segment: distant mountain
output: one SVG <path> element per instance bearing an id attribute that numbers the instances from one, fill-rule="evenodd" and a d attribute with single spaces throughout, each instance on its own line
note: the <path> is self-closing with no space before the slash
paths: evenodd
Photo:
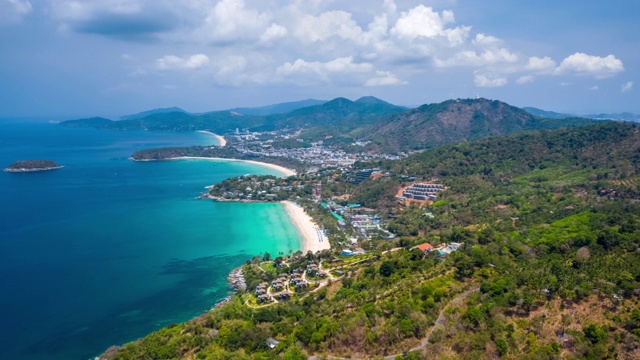
<path id="1" fill-rule="evenodd" d="M 81 119 L 63 122 L 62 126 L 87 126 L 105 129 L 124 130 L 142 129 L 157 131 L 182 131 L 209 130 L 220 133 L 232 132 L 237 128 L 255 131 L 265 131 L 285 129 L 303 130 L 303 139 L 313 141 L 322 140 L 329 144 L 349 144 L 357 140 L 371 140 L 371 146 L 390 152 L 424 149 L 445 144 L 478 139 L 526 130 L 551 129 L 592 124 L 598 120 L 579 118 L 552 119 L 535 116 L 524 110 L 499 101 L 483 99 L 450 100 L 442 103 L 425 105 L 410 110 L 369 96 L 354 101 L 344 98 L 338 98 L 316 105 L 299 108 L 283 114 L 273 114 L 265 116 L 246 114 L 233 110 L 217 111 L 200 114 L 190 114 L 181 110 L 173 112 L 158 111 L 140 118 L 116 121 L 100 118 Z M 288 106 L 301 106 L 304 102 L 278 104 L 255 112 L 275 111 Z"/>
<path id="2" fill-rule="evenodd" d="M 383 117 L 403 111 L 406 108 L 394 105 L 374 97 L 364 97 L 354 101 L 340 97 L 319 105 L 302 108 L 274 118 L 274 123 L 277 128 L 289 127 L 300 128 L 323 127 L 336 127 L 342 130 L 354 129 L 377 122 Z"/>
<path id="3" fill-rule="evenodd" d="M 128 120 L 141 119 L 151 115 L 169 113 L 187 113 L 186 111 L 180 108 L 176 107 L 170 107 L 168 108 L 161 108 L 149 110 L 134 114 L 121 116 L 120 119 L 123 120 Z"/>
<path id="4" fill-rule="evenodd" d="M 260 107 L 254 107 L 250 108 L 246 107 L 242 107 L 230 109 L 230 111 L 245 115 L 267 116 L 277 114 L 284 114 L 301 108 L 323 104 L 327 102 L 326 100 L 308 99 L 306 100 L 276 104 Z"/>
<path id="5" fill-rule="evenodd" d="M 562 113 L 558 113 L 553 111 L 548 111 L 540 109 L 533 107 L 523 107 L 522 109 L 528 112 L 533 115 L 545 118 L 554 119 L 561 119 L 575 117 L 575 115 L 571 115 Z"/>
<path id="6" fill-rule="evenodd" d="M 418 108 L 407 110 L 389 117 L 386 123 L 371 131 L 365 138 L 373 141 L 389 151 L 420 149 L 428 148 L 450 143 L 475 140 L 493 136 L 513 133 L 526 130 L 551 129 L 584 125 L 596 122 L 595 120 L 578 118 L 558 119 L 548 119 L 537 117 L 521 109 L 499 101 L 483 99 L 448 100 L 438 104 L 423 105 Z"/>
<path id="7" fill-rule="evenodd" d="M 102 128 L 114 122 L 112 120 L 100 117 L 94 117 L 92 118 L 80 119 L 74 120 L 70 120 L 61 122 L 60 124 L 67 127 L 91 127 Z"/>
<path id="8" fill-rule="evenodd" d="M 627 112 L 621 113 L 606 113 L 592 114 L 580 115 L 580 117 L 598 120 L 606 120 L 625 121 L 640 122 L 640 115 Z M 567 114 L 554 112 L 552 111 L 547 111 L 532 107 L 525 107 L 522 109 L 536 116 L 552 119 L 560 119 L 576 117 L 576 115 Z"/>
<path id="9" fill-rule="evenodd" d="M 172 112 L 167 109 L 160 109 L 148 111 L 149 115 L 139 118 L 137 114 L 126 120 L 114 121 L 94 118 L 66 121 L 60 124 L 64 126 L 82 126 L 106 129 L 124 130 L 141 129 L 159 131 L 184 131 L 205 129 L 220 132 L 228 132 L 237 128 L 255 130 L 274 130 L 286 128 L 321 128 L 329 126 L 333 127 L 333 131 L 340 131 L 352 129 L 376 122 L 382 117 L 404 110 L 404 108 L 390 104 L 374 97 L 366 97 L 353 101 L 343 98 L 338 98 L 327 102 L 319 100 L 307 100 L 298 102 L 278 104 L 261 108 L 238 108 L 231 110 L 217 111 L 200 114 L 190 114 L 181 109 Z M 287 107 L 296 109 L 283 114 L 255 115 L 251 113 L 264 113 L 284 111 Z M 301 107 L 306 104 L 312 104 L 320 102 L 316 105 Z"/>
<path id="10" fill-rule="evenodd" d="M 584 117 L 601 120 L 608 120 L 625 121 L 640 122 L 640 115 L 627 112 L 622 113 L 605 113 L 586 115 Z"/>

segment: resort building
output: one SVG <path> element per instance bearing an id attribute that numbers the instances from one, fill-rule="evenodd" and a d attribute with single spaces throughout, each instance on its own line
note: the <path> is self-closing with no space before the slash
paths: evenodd
<path id="1" fill-rule="evenodd" d="M 415 249 L 418 249 L 424 253 L 426 253 L 431 251 L 434 249 L 432 245 L 429 243 L 424 243 L 415 247 Z"/>

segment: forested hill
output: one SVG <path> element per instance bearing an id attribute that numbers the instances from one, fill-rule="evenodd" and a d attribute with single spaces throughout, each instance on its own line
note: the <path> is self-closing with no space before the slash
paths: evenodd
<path id="1" fill-rule="evenodd" d="M 405 108 L 394 105 L 374 97 L 364 97 L 354 101 L 343 98 L 337 98 L 323 104 L 299 109 L 282 116 L 273 119 L 275 128 L 291 127 L 296 128 L 331 127 L 337 127 L 341 129 L 349 130 L 362 127 L 376 123 L 382 120 L 386 116 L 403 111 Z"/>
<path id="2" fill-rule="evenodd" d="M 338 98 L 316 105 L 299 108 L 284 114 L 260 115 L 251 115 L 229 110 L 197 114 L 192 114 L 181 111 L 154 113 L 140 118 L 117 121 L 99 118 L 74 120 L 63 122 L 62 126 L 85 126 L 121 130 L 141 129 L 160 131 L 179 131 L 210 130 L 222 134 L 233 131 L 237 128 L 253 131 L 266 131 L 287 129 L 291 131 L 303 130 L 301 137 L 310 141 L 324 140 L 329 145 L 348 146 L 359 139 L 372 141 L 367 150 L 379 150 L 390 153 L 428 148 L 463 141 L 467 141 L 528 130 L 551 129 L 591 124 L 598 121 L 583 118 L 549 119 L 539 117 L 500 101 L 481 99 L 465 99 L 451 100 L 436 104 L 424 105 L 414 109 L 407 109 L 370 96 L 353 101 L 343 98 Z M 287 106 L 301 106 L 301 102 Z"/>
<path id="3" fill-rule="evenodd" d="M 431 149 L 396 162 L 389 162 L 388 166 L 395 171 L 402 170 L 415 176 L 453 178 L 472 175 L 499 177 L 504 176 L 508 178 L 531 172 L 542 178 L 547 177 L 559 180 L 550 174 L 558 169 L 575 170 L 584 169 L 591 179 L 623 180 L 637 176 L 640 163 L 640 128 L 637 124 L 616 122 L 606 122 L 587 126 L 544 131 L 535 131 L 490 138 L 472 142 L 465 142 Z"/>
<path id="4" fill-rule="evenodd" d="M 119 121 L 112 121 L 101 118 L 81 119 L 62 122 L 62 126 L 76 127 L 81 126 L 117 130 L 143 129 L 157 131 L 175 131 L 208 130 L 223 133 L 232 131 L 237 128 L 255 131 L 290 129 L 336 127 L 340 129 L 351 129 L 369 125 L 390 114 L 402 111 L 403 107 L 396 106 L 372 97 L 365 97 L 355 101 L 341 98 L 315 105 L 297 108 L 303 104 L 312 104 L 318 101 L 285 104 L 281 107 L 260 108 L 256 111 L 245 110 L 243 114 L 233 110 L 217 111 L 200 114 L 192 114 L 181 111 L 167 111 L 151 113 L 145 116 Z M 250 115 L 254 113 L 269 112 L 271 108 L 295 109 L 284 114 L 260 115 Z"/>
<path id="5" fill-rule="evenodd" d="M 374 237 L 359 244 L 367 251 L 357 262 L 340 255 L 340 248 L 292 260 L 290 269 L 275 269 L 271 263 L 243 266 L 249 291 L 233 296 L 228 303 L 186 324 L 172 325 L 105 355 L 102 359 L 191 359 L 295 359 L 339 357 L 357 359 L 387 358 L 402 359 L 640 359 L 640 189 L 640 125 L 609 122 L 576 128 L 535 131 L 434 148 L 401 160 L 360 165 L 364 167 L 380 166 L 385 176 L 371 178 L 355 186 L 344 177 L 331 174 L 307 174 L 290 180 L 295 183 L 322 184 L 322 196 L 341 203 L 358 202 L 374 209 L 397 237 L 391 241 Z M 317 261 L 334 276 L 325 288 L 297 293 L 288 300 L 265 306 L 251 306 L 251 294 L 258 282 L 274 280 L 281 272 L 304 266 Z M 400 187 L 409 184 L 410 177 L 439 182 L 447 187 L 432 204 L 402 206 L 394 197 Z M 304 199 L 297 199 L 326 230 L 337 229 L 336 219 L 320 206 Z M 425 253 L 413 248 L 424 241 L 435 247 L 458 242 L 459 249 L 443 256 L 436 251 Z M 333 245 L 345 240 L 329 237 Z"/>
<path id="6" fill-rule="evenodd" d="M 547 119 L 535 116 L 523 110 L 500 101 L 482 99 L 465 99 L 451 100 L 436 104 L 424 105 L 395 115 L 387 119 L 385 124 L 372 131 L 366 138 L 381 145 L 383 149 L 396 150 L 412 150 L 428 148 L 451 143 L 481 139 L 487 137 L 513 133 L 526 130 L 551 129 L 584 125 L 594 123 L 595 120 L 579 118 L 557 119 Z"/>

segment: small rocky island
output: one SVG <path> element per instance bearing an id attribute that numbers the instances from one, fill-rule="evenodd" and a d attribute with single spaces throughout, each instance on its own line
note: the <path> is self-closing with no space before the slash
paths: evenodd
<path id="1" fill-rule="evenodd" d="M 51 160 L 24 160 L 22 161 L 17 161 L 13 163 L 3 170 L 6 172 L 27 172 L 42 171 L 58 169 L 64 167 Z"/>

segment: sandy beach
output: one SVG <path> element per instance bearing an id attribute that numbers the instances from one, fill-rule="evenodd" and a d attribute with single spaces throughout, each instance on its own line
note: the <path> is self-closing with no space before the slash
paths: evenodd
<path id="1" fill-rule="evenodd" d="M 281 173 L 282 177 L 286 177 L 296 175 L 296 173 L 294 170 L 281 166 L 269 163 L 250 160 L 233 159 L 223 158 L 201 157 L 177 157 L 173 158 L 167 159 L 168 160 L 195 159 L 202 160 L 228 161 L 229 162 L 243 162 L 250 163 L 254 164 L 273 169 Z"/>
<path id="2" fill-rule="evenodd" d="M 281 203 L 283 204 L 289 216 L 301 235 L 302 240 L 301 245 L 301 250 L 304 254 L 311 250 L 314 253 L 327 249 L 330 249 L 330 245 L 327 238 L 313 221 L 313 220 L 303 209 L 303 208 L 290 201 L 282 201 Z"/>
<path id="3" fill-rule="evenodd" d="M 222 147 L 226 146 L 226 140 L 222 136 L 208 131 L 202 130 L 198 130 L 198 132 L 204 133 L 215 137 L 219 141 L 219 145 L 218 146 Z"/>

